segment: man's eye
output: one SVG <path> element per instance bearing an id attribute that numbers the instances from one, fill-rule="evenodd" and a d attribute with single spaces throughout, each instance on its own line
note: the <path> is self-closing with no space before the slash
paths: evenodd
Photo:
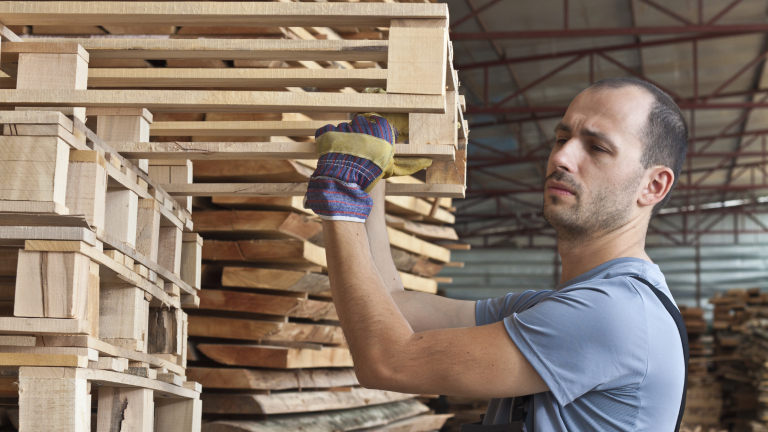
<path id="1" fill-rule="evenodd" d="M 560 139 L 556 140 L 556 142 L 558 145 L 562 145 L 566 143 L 568 141 L 565 139 Z"/>
<path id="2" fill-rule="evenodd" d="M 594 151 L 600 153 L 607 153 L 607 151 L 601 147 L 594 145 L 592 147 L 593 152 Z"/>

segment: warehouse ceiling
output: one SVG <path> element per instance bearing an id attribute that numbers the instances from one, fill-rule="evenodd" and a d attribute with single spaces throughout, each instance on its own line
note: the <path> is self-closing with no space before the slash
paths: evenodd
<path id="1" fill-rule="evenodd" d="M 593 81 L 608 77 L 635 77 L 647 80 L 668 92 L 683 110 L 691 131 L 689 155 L 678 185 L 664 213 L 654 218 L 650 232 L 670 244 L 695 245 L 708 230 L 720 229 L 725 216 L 737 213 L 749 224 L 732 223 L 736 241 L 739 230 L 766 233 L 768 228 L 757 215 L 765 212 L 762 198 L 768 189 L 766 137 L 768 130 L 768 73 L 765 69 L 768 0 L 674 0 L 662 2 L 651 0 L 545 0 L 520 2 L 507 0 L 448 0 L 451 17 L 451 36 L 454 46 L 454 62 L 466 96 L 470 126 L 467 200 L 456 202 L 460 235 L 476 246 L 492 247 L 554 245 L 554 231 L 540 216 L 543 180 L 549 151 L 554 141 L 553 129 L 572 99 Z"/>

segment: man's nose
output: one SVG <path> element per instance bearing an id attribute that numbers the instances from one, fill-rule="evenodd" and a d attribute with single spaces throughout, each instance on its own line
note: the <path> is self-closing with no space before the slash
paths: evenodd
<path id="1" fill-rule="evenodd" d="M 559 171 L 566 171 L 570 173 L 574 173 L 577 171 L 578 161 L 581 157 L 579 150 L 581 146 L 576 138 L 571 138 L 564 144 L 560 146 L 555 146 L 550 154 L 549 163 L 550 172 Z"/>

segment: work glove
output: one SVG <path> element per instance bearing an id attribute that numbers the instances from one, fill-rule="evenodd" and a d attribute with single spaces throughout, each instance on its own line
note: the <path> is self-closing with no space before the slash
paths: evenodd
<path id="1" fill-rule="evenodd" d="M 382 178 L 388 178 L 392 176 L 409 175 L 431 165 L 431 158 L 394 158 L 394 145 L 398 134 L 397 130 L 387 119 L 374 113 L 356 115 L 350 123 L 342 123 L 336 126 L 327 125 L 317 130 L 315 134 L 319 158 L 317 168 L 309 180 L 308 190 L 304 200 L 304 207 L 313 210 L 321 219 L 360 222 L 365 222 L 370 212 L 373 203 L 369 193 Z"/>

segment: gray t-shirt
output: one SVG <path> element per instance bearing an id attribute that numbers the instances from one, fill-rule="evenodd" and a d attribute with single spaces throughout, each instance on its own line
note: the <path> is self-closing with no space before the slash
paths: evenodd
<path id="1" fill-rule="evenodd" d="M 674 320 L 651 290 L 632 276 L 644 278 L 674 301 L 658 266 L 637 258 L 620 258 L 605 263 L 551 290 L 510 294 L 500 298 L 478 301 L 476 305 L 476 322 L 478 326 L 503 321 L 512 340 L 551 390 L 533 395 L 533 416 L 529 415 L 526 421 L 528 431 L 615 431 L 630 432 L 674 430 L 679 410 L 685 372 L 681 340 Z M 502 424 L 508 422 L 511 399 L 493 399 L 489 406 L 484 424 Z"/>

